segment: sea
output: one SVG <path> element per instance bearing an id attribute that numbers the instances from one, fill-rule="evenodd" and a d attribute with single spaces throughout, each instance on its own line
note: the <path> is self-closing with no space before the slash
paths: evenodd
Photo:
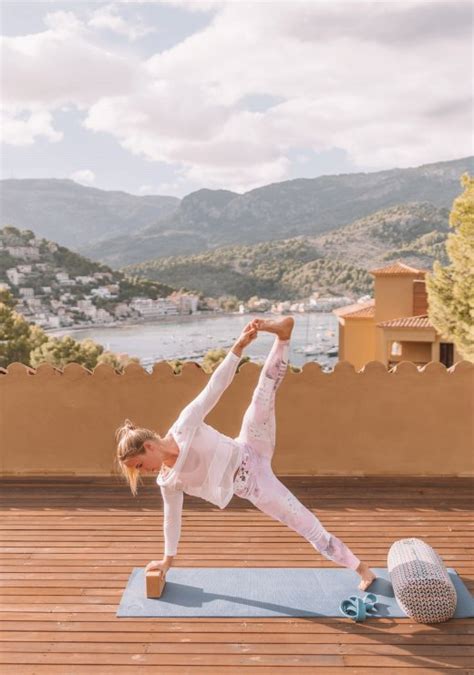
<path id="1" fill-rule="evenodd" d="M 79 341 L 88 338 L 102 345 L 106 349 L 120 354 L 125 353 L 132 357 L 138 357 L 142 366 L 149 371 L 156 362 L 173 360 L 177 359 L 200 362 L 206 352 L 212 349 L 229 349 L 247 323 L 254 318 L 278 319 L 278 315 L 261 313 L 255 314 L 215 314 L 211 315 L 199 314 L 183 317 L 168 317 L 164 320 L 157 320 L 137 324 L 119 325 L 108 327 L 92 327 L 48 331 L 48 335 L 53 336 L 70 335 Z M 289 361 L 291 365 L 300 367 L 309 361 L 317 361 L 325 371 L 331 370 L 337 361 L 338 323 L 335 314 L 320 312 L 293 314 L 295 324 L 290 345 Z M 257 338 L 243 351 L 251 360 L 260 363 L 264 361 L 275 338 L 270 333 L 260 332 Z"/>

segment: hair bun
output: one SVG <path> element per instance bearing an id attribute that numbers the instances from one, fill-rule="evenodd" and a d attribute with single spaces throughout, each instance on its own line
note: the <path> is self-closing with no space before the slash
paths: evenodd
<path id="1" fill-rule="evenodd" d="M 133 430 L 137 427 L 128 419 L 126 419 L 123 426 L 128 429 Z"/>

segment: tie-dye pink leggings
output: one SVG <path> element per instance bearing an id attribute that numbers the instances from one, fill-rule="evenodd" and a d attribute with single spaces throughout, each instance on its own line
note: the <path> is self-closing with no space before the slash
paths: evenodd
<path id="1" fill-rule="evenodd" d="M 234 481 L 234 493 L 248 500 L 264 513 L 285 524 L 305 538 L 325 557 L 341 565 L 355 570 L 361 562 L 342 541 L 327 531 L 315 515 L 298 500 L 290 491 L 274 474 L 271 465 L 275 444 L 275 393 L 286 372 L 288 363 L 289 340 L 284 341 L 276 337 L 262 370 L 250 404 L 244 416 L 241 430 L 237 440 L 245 446 L 241 465 Z"/>

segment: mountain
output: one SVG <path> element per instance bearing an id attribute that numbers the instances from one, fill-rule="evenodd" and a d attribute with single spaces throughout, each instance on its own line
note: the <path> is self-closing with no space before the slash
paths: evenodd
<path id="1" fill-rule="evenodd" d="M 424 165 L 415 168 L 393 169 L 379 172 L 344 174 L 307 179 L 295 179 L 258 188 L 241 195 L 223 190 L 200 190 L 185 197 L 174 212 L 141 229 L 117 238 L 110 238 L 99 245 L 86 243 L 78 249 L 89 257 L 118 266 L 174 255 L 189 255 L 231 244 L 247 244 L 291 238 L 299 235 L 316 236 L 337 229 L 388 207 L 415 202 L 428 202 L 437 207 L 449 208 L 453 200 L 461 191 L 460 176 L 465 172 L 474 173 L 474 157 Z"/>
<path id="2" fill-rule="evenodd" d="M 69 179 L 8 179 L 0 181 L 0 196 L 2 205 L 0 226 L 12 226 L 22 229 L 33 229 L 38 236 L 56 241 L 62 245 L 77 249 L 86 244 L 93 246 L 101 239 L 130 233 L 173 213 L 181 202 L 178 198 L 166 196 L 138 196 L 119 191 L 107 191 L 81 185 Z"/>
<path id="3" fill-rule="evenodd" d="M 373 282 L 368 270 L 392 260 L 404 259 L 405 263 L 429 269 L 436 258 L 446 263 L 444 244 L 449 228 L 449 209 L 416 202 L 382 209 L 333 232 L 313 237 L 304 236 L 244 246 L 228 246 L 193 255 L 162 258 L 123 268 L 126 273 L 178 287 L 192 288 L 209 296 L 233 295 L 244 301 L 255 295 L 272 299 L 297 299 L 310 294 L 314 291 L 357 296 L 372 292 Z"/>
<path id="4" fill-rule="evenodd" d="M 387 261 L 403 258 L 405 263 L 416 267 L 431 268 L 434 260 L 438 259 L 445 265 L 447 261 L 444 244 L 449 228 L 449 209 L 435 206 L 427 202 L 398 205 L 378 211 L 330 233 L 324 234 L 310 240 L 320 255 L 362 266 L 367 269 L 378 266 Z"/>

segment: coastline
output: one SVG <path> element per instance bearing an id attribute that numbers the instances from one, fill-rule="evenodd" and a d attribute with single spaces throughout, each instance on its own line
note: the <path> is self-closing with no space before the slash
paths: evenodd
<path id="1" fill-rule="evenodd" d="M 158 318 L 157 317 L 132 321 L 107 323 L 96 323 L 84 325 L 73 325 L 69 327 L 42 329 L 46 334 L 53 337 L 80 331 L 84 330 L 110 328 L 127 328 L 138 327 L 142 325 L 169 323 L 185 323 L 196 320 L 239 315 L 244 315 L 237 312 L 201 312 L 184 315 L 171 315 Z"/>

